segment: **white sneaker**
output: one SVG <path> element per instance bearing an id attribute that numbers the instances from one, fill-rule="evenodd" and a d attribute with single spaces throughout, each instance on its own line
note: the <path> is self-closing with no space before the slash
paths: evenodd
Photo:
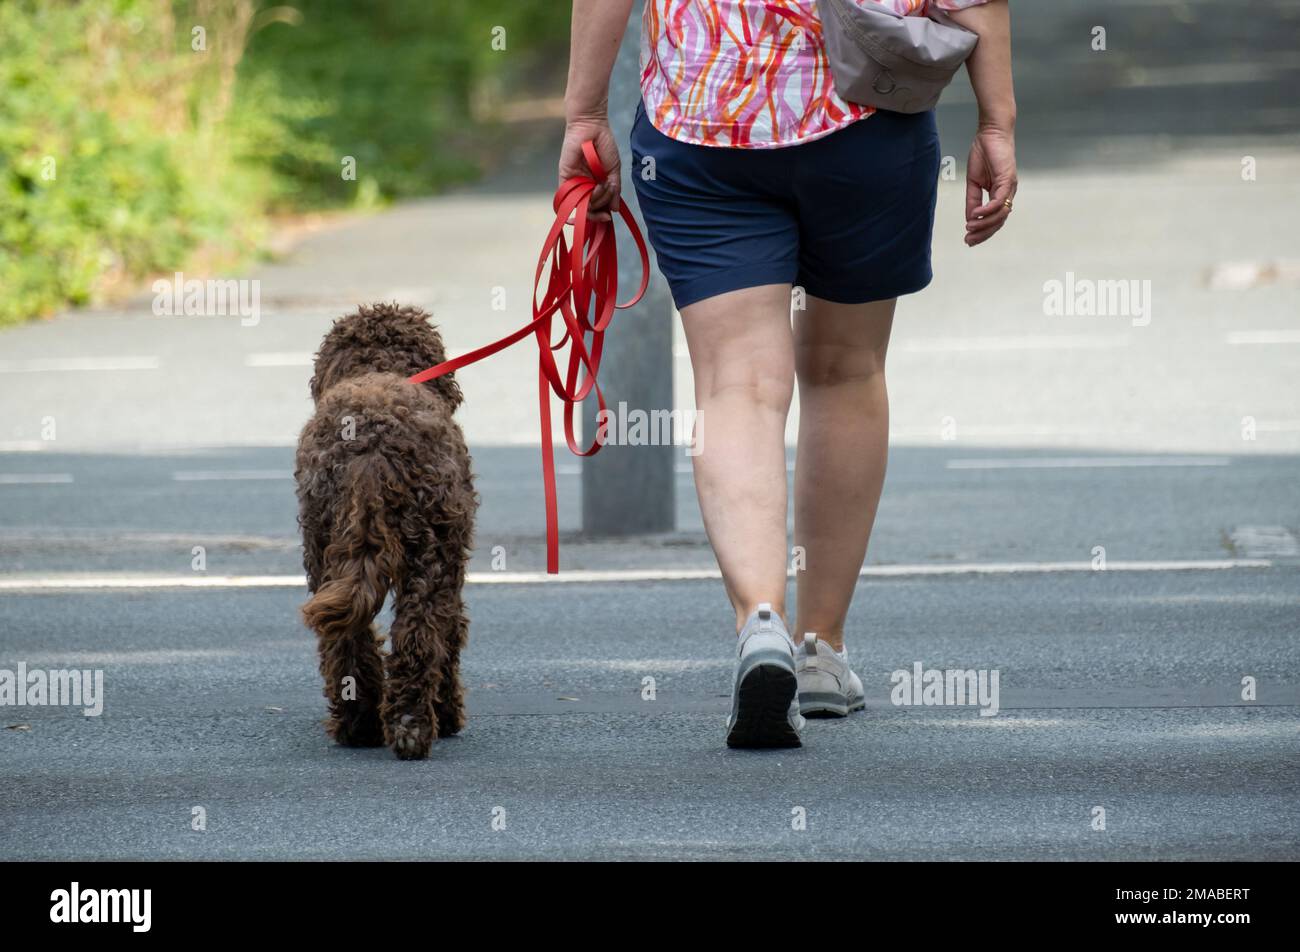
<path id="1" fill-rule="evenodd" d="M 800 713 L 810 717 L 846 717 L 850 712 L 865 709 L 865 695 L 862 682 L 849 665 L 846 651 L 837 652 L 812 633 L 807 633 L 795 653 Z"/>
<path id="2" fill-rule="evenodd" d="M 773 611 L 769 603 L 762 603 L 749 618 L 739 634 L 732 709 L 728 721 L 727 745 L 734 748 L 801 747 L 800 733 L 805 721 L 800 714 L 793 644 L 779 615 Z"/>

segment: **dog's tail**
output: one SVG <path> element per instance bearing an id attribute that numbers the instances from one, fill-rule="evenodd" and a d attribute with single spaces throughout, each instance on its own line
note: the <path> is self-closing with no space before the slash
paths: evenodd
<path id="1" fill-rule="evenodd" d="M 332 541 L 324 550 L 321 583 L 302 609 L 304 621 L 320 638 L 328 640 L 353 635 L 368 627 L 380 610 L 402 564 L 401 539 L 385 521 L 384 488 L 389 467 L 380 455 L 359 455 L 348 465 L 342 484 Z"/>

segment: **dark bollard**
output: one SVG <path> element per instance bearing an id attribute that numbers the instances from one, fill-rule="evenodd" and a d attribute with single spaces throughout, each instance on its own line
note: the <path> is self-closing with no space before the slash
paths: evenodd
<path id="1" fill-rule="evenodd" d="M 670 440 L 664 440 L 661 426 L 649 425 L 645 445 L 624 445 L 612 439 L 594 456 L 582 461 L 583 533 L 589 536 L 622 536 L 675 530 L 675 452 Z M 606 340 L 599 378 L 609 411 L 618 417 L 622 402 L 627 413 L 638 411 L 653 419 L 673 408 L 673 310 L 668 287 L 653 265 L 653 251 L 651 277 L 645 297 L 633 308 L 617 312 Z M 627 143 L 639 98 L 639 53 L 641 2 L 636 3 L 612 74 L 609 102 L 609 119 L 623 158 L 622 195 L 641 221 L 631 176 L 640 172 L 632 167 Z M 617 227 L 620 300 L 630 297 L 640 280 L 640 264 L 635 245 L 622 226 Z M 584 441 L 596 432 L 597 403 L 593 395 L 581 408 Z"/>

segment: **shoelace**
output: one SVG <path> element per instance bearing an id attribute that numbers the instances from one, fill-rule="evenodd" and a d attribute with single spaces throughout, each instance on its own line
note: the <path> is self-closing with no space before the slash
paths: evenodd
<path id="1" fill-rule="evenodd" d="M 542 465 L 545 497 L 547 572 L 555 575 L 559 570 L 558 510 L 551 427 L 550 391 L 564 403 L 564 432 L 570 452 L 581 457 L 593 456 L 602 447 L 599 432 L 585 451 L 579 446 L 574 431 L 574 411 L 594 388 L 600 412 L 607 408 L 597 380 L 604 338 L 615 311 L 635 305 L 645 293 L 649 278 L 649 258 L 645 240 L 626 202 L 620 197 L 616 208 L 636 244 L 641 261 L 642 275 L 637 293 L 626 303 L 617 303 L 618 265 L 613 221 L 588 221 L 587 214 L 594 189 L 607 175 L 591 140 L 581 146 L 592 176 L 572 176 L 559 186 L 552 202 L 556 214 L 539 256 L 533 292 L 533 320 L 501 339 L 410 376 L 410 383 L 423 383 L 491 356 L 534 333 L 539 347 L 538 386 Z M 562 381 L 554 352 L 570 344 L 567 372 Z M 558 343 L 551 343 L 552 318 L 558 313 L 564 321 L 564 332 Z M 565 240 L 564 229 L 573 227 L 572 247 Z M 549 263 L 541 302 L 537 298 Z"/>

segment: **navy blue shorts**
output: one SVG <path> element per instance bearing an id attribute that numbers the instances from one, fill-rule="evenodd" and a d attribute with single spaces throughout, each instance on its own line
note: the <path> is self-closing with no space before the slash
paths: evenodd
<path id="1" fill-rule="evenodd" d="M 940 157 L 937 129 L 933 112 L 910 115 L 881 111 L 809 143 L 766 149 L 704 146 L 681 142 L 658 132 L 640 104 L 631 134 L 632 176 L 649 237 L 678 309 L 715 295 L 747 287 L 783 283 L 801 287 L 810 295 L 841 304 L 890 299 L 923 289 L 931 281 L 931 246 Z"/>

